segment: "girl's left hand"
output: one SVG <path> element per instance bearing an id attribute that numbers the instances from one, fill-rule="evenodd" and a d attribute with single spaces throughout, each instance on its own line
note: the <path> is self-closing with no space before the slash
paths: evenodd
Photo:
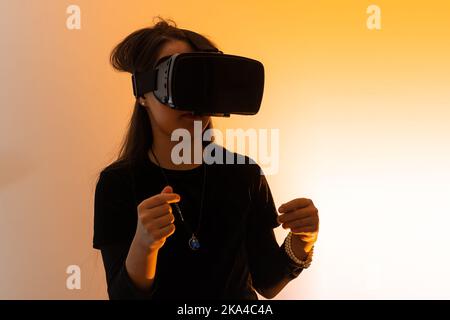
<path id="1" fill-rule="evenodd" d="M 305 251 L 308 252 L 317 240 L 319 225 L 319 221 L 318 210 L 310 199 L 304 198 L 297 198 L 280 206 L 278 210 L 282 214 L 277 217 L 278 222 L 282 224 L 282 227 L 286 229 L 289 228 L 294 235 L 298 235 L 303 242 L 305 247 Z"/>

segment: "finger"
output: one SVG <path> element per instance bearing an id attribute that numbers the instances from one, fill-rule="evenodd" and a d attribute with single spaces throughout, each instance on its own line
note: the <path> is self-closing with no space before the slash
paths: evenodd
<path id="1" fill-rule="evenodd" d="M 156 195 L 146 199 L 142 201 L 138 206 L 142 209 L 149 209 L 155 207 L 156 207 L 165 203 L 173 203 L 178 202 L 180 201 L 180 197 L 178 194 L 174 193 L 163 193 Z"/>
<path id="2" fill-rule="evenodd" d="M 308 217 L 313 216 L 315 210 L 313 209 L 307 209 L 305 210 L 303 209 L 293 211 L 282 214 L 277 217 L 277 221 L 280 223 L 291 221 Z"/>
<path id="3" fill-rule="evenodd" d="M 151 222 L 156 229 L 162 229 L 168 225 L 172 224 L 173 223 L 175 219 L 173 215 L 173 214 L 170 213 L 159 217 Z"/>
<path id="4" fill-rule="evenodd" d="M 317 226 L 314 226 L 310 225 L 308 226 L 304 226 L 297 228 L 291 228 L 291 231 L 294 233 L 313 232 L 316 232 L 317 230 Z"/>
<path id="5" fill-rule="evenodd" d="M 304 241 L 306 241 L 313 240 L 317 238 L 317 233 L 315 232 L 299 232 L 297 233 L 292 233 L 294 234 Z"/>
<path id="6" fill-rule="evenodd" d="M 148 223 L 149 221 L 154 220 L 162 216 L 168 215 L 169 214 L 173 214 L 173 212 L 172 208 L 170 204 L 165 203 L 155 208 L 145 210 L 140 212 L 141 219 L 144 224 Z"/>
<path id="7" fill-rule="evenodd" d="M 159 240 L 163 238 L 169 237 L 171 235 L 175 232 L 175 226 L 174 224 L 170 224 L 165 227 L 154 232 L 154 236 L 153 236 L 155 240 Z"/>
<path id="8" fill-rule="evenodd" d="M 161 193 L 173 193 L 173 188 L 170 186 L 165 186 L 163 190 L 162 189 Z"/>
<path id="9" fill-rule="evenodd" d="M 284 229 L 291 228 L 296 228 L 304 226 L 314 225 L 314 221 L 312 217 L 306 217 L 308 218 L 299 219 L 288 222 L 283 223 L 282 226 Z"/>
<path id="10" fill-rule="evenodd" d="M 278 210 L 280 213 L 284 212 L 288 212 L 293 210 L 301 208 L 306 207 L 312 203 L 313 202 L 309 199 L 305 198 L 297 198 L 281 205 Z"/>

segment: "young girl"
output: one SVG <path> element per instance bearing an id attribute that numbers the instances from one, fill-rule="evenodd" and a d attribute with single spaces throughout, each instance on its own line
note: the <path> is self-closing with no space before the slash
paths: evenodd
<path id="1" fill-rule="evenodd" d="M 188 129 L 193 137 L 194 121 L 201 121 L 203 130 L 210 128 L 210 118 L 175 110 L 160 103 L 151 92 L 137 98 L 128 132 L 117 161 L 102 170 L 96 186 L 93 247 L 101 250 L 106 273 L 109 299 L 185 299 L 189 298 L 224 299 L 258 299 L 256 292 L 269 299 L 277 295 L 287 283 L 298 276 L 303 269 L 309 266 L 318 231 L 318 212 L 311 200 L 303 198 L 293 200 L 281 206 L 278 215 L 268 184 L 259 166 L 246 159 L 246 164 L 190 163 L 174 164 L 171 158 L 171 150 L 177 142 L 171 141 L 171 133 L 178 128 Z M 111 55 L 111 63 L 115 69 L 132 73 L 153 69 L 159 59 L 178 53 L 195 52 L 199 42 L 215 47 L 213 43 L 200 34 L 193 43 L 192 36 L 163 20 L 151 27 L 135 31 L 115 47 Z M 281 225 L 292 230 L 280 247 L 272 229 Z M 224 154 L 236 156 L 223 148 Z"/>

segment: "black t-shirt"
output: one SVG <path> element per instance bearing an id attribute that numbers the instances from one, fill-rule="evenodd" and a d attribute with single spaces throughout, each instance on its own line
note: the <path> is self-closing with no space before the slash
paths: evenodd
<path id="1" fill-rule="evenodd" d="M 191 170 L 164 170 L 174 191 L 181 196 L 180 207 L 185 220 L 193 230 L 199 230 L 196 235 L 200 242 L 201 248 L 194 251 L 187 245 L 191 236 L 174 208 L 176 231 L 168 238 L 158 253 L 156 272 L 152 290 L 144 291 L 137 288 L 130 279 L 125 267 L 125 261 L 136 230 L 138 204 L 147 198 L 160 193 L 166 184 L 160 168 L 146 157 L 133 165 L 123 166 L 109 166 L 102 171 L 96 186 L 95 197 L 94 228 L 93 247 L 101 250 L 106 273 L 109 299 L 257 299 L 256 290 L 266 297 L 273 297 L 290 281 L 298 276 L 303 269 L 289 258 L 284 249 L 284 243 L 279 247 L 272 228 L 278 227 L 277 213 L 268 184 L 258 165 L 248 163 L 248 157 L 246 164 L 204 164 Z M 206 180 L 202 214 L 199 225 L 200 204 L 204 179 L 204 170 L 206 170 Z"/>

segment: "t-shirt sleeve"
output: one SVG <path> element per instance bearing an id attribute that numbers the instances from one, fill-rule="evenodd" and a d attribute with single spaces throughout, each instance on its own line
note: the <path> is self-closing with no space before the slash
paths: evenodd
<path id="1" fill-rule="evenodd" d="M 133 237 L 136 229 L 137 215 L 137 208 L 135 205 L 131 185 L 127 180 L 122 172 L 118 172 L 114 170 L 102 171 L 98 180 L 95 191 L 94 208 L 94 224 L 93 247 L 99 249 L 104 245 L 108 245 L 120 243 L 131 243 Z"/>
<path id="2" fill-rule="evenodd" d="M 136 230 L 137 216 L 137 208 L 135 204 L 133 190 L 131 185 L 121 171 L 111 170 L 101 172 L 95 191 L 94 218 L 94 226 L 93 247 L 101 250 L 102 257 L 106 275 L 108 295 L 111 300 L 124 299 L 152 299 L 157 289 L 157 281 L 155 280 L 151 290 L 144 291 L 140 289 L 134 284 L 129 275 L 125 264 L 129 249 Z"/>
<path id="3" fill-rule="evenodd" d="M 128 300 L 132 299 L 143 300 L 149 300 L 153 299 L 158 287 L 157 277 L 155 279 L 150 290 L 144 290 L 137 287 L 131 279 L 126 268 L 125 262 L 129 249 L 129 245 L 119 244 L 113 245 L 106 245 L 102 247 L 101 251 L 105 269 L 109 300 Z"/>
<path id="4" fill-rule="evenodd" d="M 247 248 L 248 254 L 250 271 L 254 288 L 259 292 L 266 296 L 272 297 L 282 290 L 287 283 L 297 277 L 303 269 L 293 262 L 284 250 L 284 244 L 279 246 L 274 233 L 273 229 L 280 225 L 277 220 L 278 215 L 268 183 L 261 169 L 257 165 L 258 171 L 255 175 L 251 195 L 251 199 L 252 203 L 249 215 L 248 226 Z"/>

